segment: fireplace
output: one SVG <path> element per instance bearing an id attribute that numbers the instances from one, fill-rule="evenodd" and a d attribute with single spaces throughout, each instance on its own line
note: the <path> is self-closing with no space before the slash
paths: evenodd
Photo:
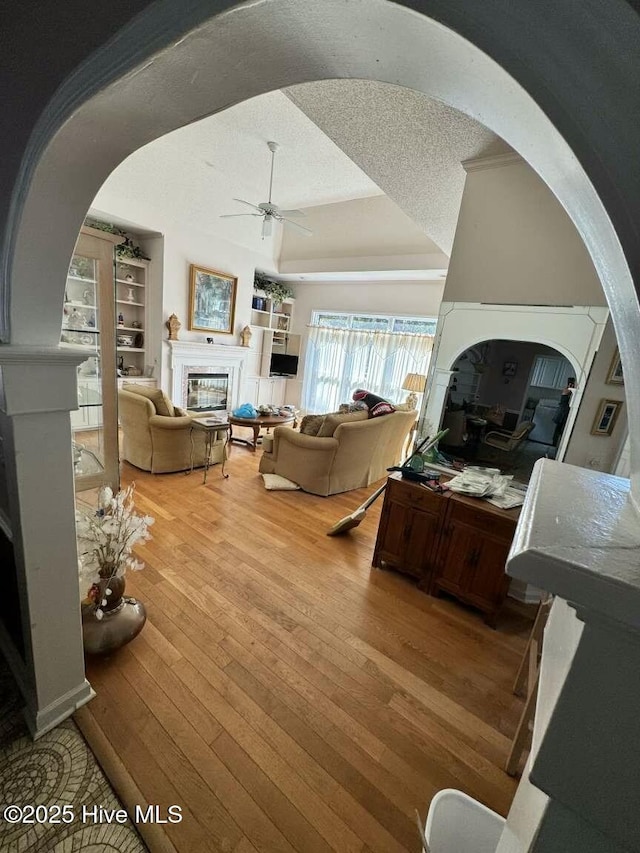
<path id="1" fill-rule="evenodd" d="M 204 344 L 193 341 L 169 341 L 171 376 L 171 399 L 180 406 L 191 411 L 207 411 L 219 409 L 232 410 L 242 403 L 244 373 L 247 356 L 249 352 L 248 348 L 227 344 Z"/>
<path id="2" fill-rule="evenodd" d="M 186 405 L 187 409 L 197 412 L 206 412 L 220 410 L 227 410 L 228 405 L 229 377 L 228 373 L 212 373 L 190 372 L 187 375 Z"/>

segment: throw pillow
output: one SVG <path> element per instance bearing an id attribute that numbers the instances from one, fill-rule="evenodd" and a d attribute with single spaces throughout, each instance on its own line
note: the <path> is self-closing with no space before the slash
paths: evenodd
<path id="1" fill-rule="evenodd" d="M 363 402 L 367 405 L 371 417 L 375 417 L 394 412 L 395 408 L 389 401 L 363 389 L 357 389 L 353 395 L 354 401 Z"/>
<path id="2" fill-rule="evenodd" d="M 265 488 L 268 490 L 299 490 L 301 487 L 297 484 L 279 475 L 275 474 L 263 473 L 261 476 L 263 477 Z"/>
<path id="3" fill-rule="evenodd" d="M 369 414 L 371 418 L 377 417 L 395 412 L 395 407 L 389 403 L 385 401 L 381 401 L 377 403 L 369 409 Z"/>
<path id="4" fill-rule="evenodd" d="M 325 418 L 325 415 L 306 415 L 302 420 L 300 426 L 300 433 L 305 435 L 316 436 L 321 428 Z"/>
<path id="5" fill-rule="evenodd" d="M 161 389 L 151 388 L 136 384 L 124 384 L 122 389 L 146 397 L 154 404 L 157 415 L 175 417 L 175 410 L 171 401 Z"/>

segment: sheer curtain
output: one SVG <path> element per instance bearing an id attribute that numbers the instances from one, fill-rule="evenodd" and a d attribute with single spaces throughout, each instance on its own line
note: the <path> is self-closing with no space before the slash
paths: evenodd
<path id="1" fill-rule="evenodd" d="M 342 329 L 311 325 L 309 329 L 306 353 L 303 389 L 303 407 L 307 412 L 316 413 L 336 411 L 341 403 L 351 401 L 353 392 L 358 388 L 363 388 L 393 402 L 400 402 L 404 396 L 401 386 L 407 372 L 427 374 L 434 339 L 433 335 Z"/>

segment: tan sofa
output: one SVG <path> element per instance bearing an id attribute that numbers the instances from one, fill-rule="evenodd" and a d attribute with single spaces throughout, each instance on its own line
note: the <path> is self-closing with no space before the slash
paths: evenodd
<path id="1" fill-rule="evenodd" d="M 192 456 L 194 467 L 202 467 L 205 463 L 205 446 L 206 432 L 191 430 L 193 417 L 171 403 L 161 390 L 128 383 L 118 393 L 119 418 L 123 435 L 122 458 L 138 468 L 155 473 L 168 473 L 190 469 Z M 224 442 L 222 434 L 220 439 L 215 439 L 212 446 L 211 463 L 223 462 Z"/>
<path id="2" fill-rule="evenodd" d="M 326 496 L 366 486 L 387 475 L 387 468 L 398 463 L 401 459 L 407 438 L 418 413 L 414 411 L 400 411 L 370 419 L 366 411 L 326 416 L 318 436 L 306 435 L 285 427 L 275 427 L 272 443 L 266 443 L 259 467 L 261 473 L 275 473 L 299 484 L 305 491 Z"/>

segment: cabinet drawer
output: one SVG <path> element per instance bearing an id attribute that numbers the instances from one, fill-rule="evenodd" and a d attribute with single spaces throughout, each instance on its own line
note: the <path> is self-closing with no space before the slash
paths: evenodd
<path id="1" fill-rule="evenodd" d="M 463 523 L 481 530 L 484 535 L 493 536 L 510 542 L 515 532 L 516 520 L 508 517 L 502 517 L 480 506 L 475 507 L 453 500 L 451 501 L 450 519 L 455 522 Z"/>
<path id="2" fill-rule="evenodd" d="M 389 499 L 411 508 L 433 513 L 440 513 L 445 510 L 447 502 L 447 498 L 440 494 L 431 491 L 422 486 L 406 481 L 391 479 L 388 482 L 387 490 Z"/>

